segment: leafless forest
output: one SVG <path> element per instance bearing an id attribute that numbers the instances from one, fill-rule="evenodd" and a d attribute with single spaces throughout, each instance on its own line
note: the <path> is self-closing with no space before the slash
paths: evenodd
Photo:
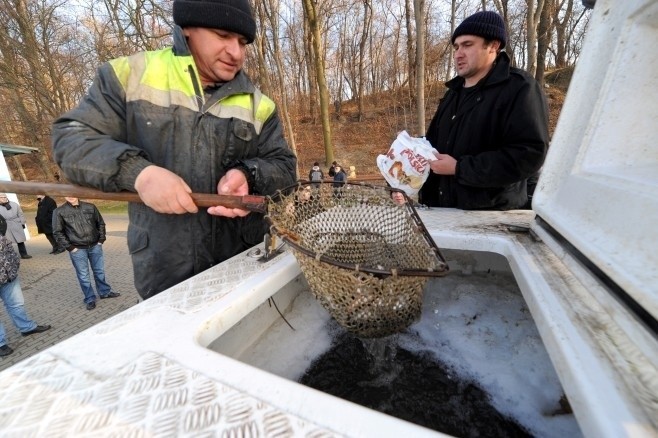
<path id="1" fill-rule="evenodd" d="M 323 164 L 338 159 L 344 165 L 354 164 L 365 172 L 374 169 L 374 156 L 385 151 L 399 130 L 405 129 L 413 135 L 422 135 L 444 90 L 443 83 L 453 75 L 450 35 L 464 17 L 483 9 L 498 11 L 506 21 L 509 33 L 508 52 L 517 66 L 527 70 L 543 83 L 546 73 L 572 67 L 577 63 L 590 14 L 578 0 L 259 0 L 251 2 L 258 25 L 258 38 L 248 50 L 247 71 L 264 92 L 276 101 L 289 143 L 298 153 L 301 176 L 314 160 Z M 138 51 L 162 48 L 171 44 L 171 0 L 0 0 L 0 110 L 3 116 L 0 126 L 0 143 L 34 146 L 41 152 L 11 158 L 8 163 L 14 179 L 54 181 L 58 170 L 50 156 L 50 127 L 53 119 L 77 104 L 92 81 L 98 65 L 110 59 Z"/>

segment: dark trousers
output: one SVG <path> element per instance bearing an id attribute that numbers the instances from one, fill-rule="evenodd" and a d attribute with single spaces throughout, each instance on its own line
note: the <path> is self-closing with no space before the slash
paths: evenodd
<path id="1" fill-rule="evenodd" d="M 45 233 L 45 235 L 52 247 L 53 251 L 55 251 L 59 249 L 59 246 L 54 237 L 53 234 Z"/>
<path id="2" fill-rule="evenodd" d="M 21 243 L 17 243 L 18 249 L 21 256 L 21 257 L 26 256 L 28 255 L 26 247 L 24 242 L 19 242 Z"/>

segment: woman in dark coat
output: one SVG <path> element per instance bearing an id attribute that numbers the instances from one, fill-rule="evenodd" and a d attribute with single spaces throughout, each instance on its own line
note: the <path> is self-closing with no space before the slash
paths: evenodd
<path id="1" fill-rule="evenodd" d="M 52 247 L 50 254 L 58 254 L 64 251 L 64 249 L 59 247 L 53 235 L 52 219 L 53 213 L 57 206 L 56 202 L 50 197 L 46 195 L 38 195 L 37 198 L 39 201 L 35 220 L 39 234 L 44 233 Z"/>

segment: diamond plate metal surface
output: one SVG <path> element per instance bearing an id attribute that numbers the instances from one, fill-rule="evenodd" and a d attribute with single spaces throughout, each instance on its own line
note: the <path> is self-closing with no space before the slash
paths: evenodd
<path id="1" fill-rule="evenodd" d="M 15 366 L 0 378 L 0 428 L 2 437 L 46 436 L 51 437 L 89 436 L 98 437 L 158 437 L 179 436 L 244 438 L 253 437 L 287 437 L 291 436 L 332 437 L 336 434 L 283 411 L 263 401 L 207 377 L 155 353 L 146 353 L 133 362 L 121 368 L 113 376 L 102 378 L 90 373 L 84 373 L 50 354 L 40 354 Z"/>
<path id="2" fill-rule="evenodd" d="M 158 309 L 169 309 L 188 314 L 196 312 L 214 302 L 218 301 L 231 292 L 246 279 L 255 275 L 267 269 L 273 264 L 280 260 L 281 256 L 268 262 L 261 262 L 256 259 L 245 255 L 250 251 L 246 251 L 243 256 L 234 257 L 213 268 L 207 270 L 190 279 L 170 288 L 166 294 L 158 294 L 148 300 L 148 306 L 135 306 L 91 329 L 98 334 L 106 334 L 132 321 L 137 320 L 146 313 L 151 313 Z"/>

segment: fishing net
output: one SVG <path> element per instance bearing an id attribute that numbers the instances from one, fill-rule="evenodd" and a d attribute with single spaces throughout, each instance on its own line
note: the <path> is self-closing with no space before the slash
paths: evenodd
<path id="1" fill-rule="evenodd" d="M 280 236 L 290 247 L 297 260 L 314 296 L 341 326 L 360 337 L 369 338 L 386 336 L 405 329 L 420 317 L 424 287 L 429 277 L 445 275 L 449 270 L 438 248 L 429 235 L 408 198 L 400 192 L 385 187 L 354 183 L 347 183 L 337 188 L 331 183 L 303 182 L 279 192 L 269 199 L 267 217 L 271 225 L 272 234 Z M 394 191 L 401 198 L 401 202 L 394 200 Z"/>

